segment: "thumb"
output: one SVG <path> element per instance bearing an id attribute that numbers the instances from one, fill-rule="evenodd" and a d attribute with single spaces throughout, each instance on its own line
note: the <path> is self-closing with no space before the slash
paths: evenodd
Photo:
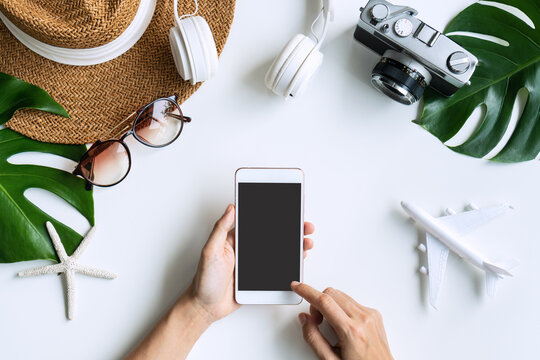
<path id="1" fill-rule="evenodd" d="M 303 335 L 304 339 L 312 349 L 318 358 L 323 360 L 334 359 L 339 359 L 326 339 L 319 330 L 318 326 L 313 317 L 305 313 L 301 313 L 299 316 L 299 320 L 302 326 Z"/>
<path id="2" fill-rule="evenodd" d="M 222 216 L 216 223 L 206 245 L 210 247 L 219 246 L 223 246 L 226 241 L 228 232 L 232 226 L 234 222 L 235 216 L 234 206 L 229 204 L 226 209 L 224 214 Z"/>

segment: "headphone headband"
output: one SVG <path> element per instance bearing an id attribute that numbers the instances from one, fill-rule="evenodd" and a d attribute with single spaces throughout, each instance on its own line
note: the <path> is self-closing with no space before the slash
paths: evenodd
<path id="1" fill-rule="evenodd" d="M 311 31 L 317 40 L 316 49 L 319 49 L 326 36 L 329 24 L 328 23 L 334 20 L 334 15 L 333 0 L 322 0 L 323 6 L 319 14 L 313 23 L 311 27 Z M 316 35 L 314 29 L 314 25 L 321 19 L 321 15 L 323 19 L 323 26 L 321 35 L 319 36 Z"/>
<path id="2" fill-rule="evenodd" d="M 187 17 L 194 16 L 197 14 L 198 10 L 198 1 L 196 0 L 194 0 L 195 6 L 195 11 L 191 14 L 185 14 L 181 16 L 179 16 L 178 11 L 178 0 L 173 0 L 174 14 L 176 26 L 180 26 L 179 23 L 180 20 Z"/>
<path id="3" fill-rule="evenodd" d="M 334 13 L 333 0 L 323 0 L 323 15 L 327 21 L 333 21 L 334 19 Z"/>

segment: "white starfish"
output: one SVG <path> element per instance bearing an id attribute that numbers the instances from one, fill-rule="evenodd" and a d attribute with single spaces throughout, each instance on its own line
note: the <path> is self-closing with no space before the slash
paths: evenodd
<path id="1" fill-rule="evenodd" d="M 75 294 L 74 274 L 77 272 L 90 276 L 108 279 L 112 279 L 116 278 L 116 274 L 107 271 L 89 267 L 78 264 L 77 260 L 84 251 L 93 235 L 96 227 L 92 227 L 71 256 L 68 256 L 56 230 L 50 222 L 46 222 L 46 226 L 57 254 L 61 263 L 36 268 L 17 273 L 21 277 L 35 276 L 53 273 L 61 273 L 67 288 L 67 315 L 69 320 L 73 319 L 74 310 Z"/>

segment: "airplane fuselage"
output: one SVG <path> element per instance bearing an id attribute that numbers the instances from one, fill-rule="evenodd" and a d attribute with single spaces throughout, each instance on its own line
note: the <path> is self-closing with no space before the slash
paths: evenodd
<path id="1" fill-rule="evenodd" d="M 477 251 L 467 244 L 465 244 L 460 235 L 456 234 L 453 230 L 440 221 L 423 210 L 409 203 L 404 203 L 403 208 L 418 225 L 436 238 L 450 250 L 460 257 L 466 260 L 475 266 L 483 270 L 486 270 L 484 263 L 488 260 Z"/>
<path id="2" fill-rule="evenodd" d="M 461 239 L 458 234 L 452 234 L 452 230 L 444 227 L 446 226 L 440 222 L 435 218 L 432 219 L 440 226 L 444 229 L 438 234 L 430 233 L 434 236 L 453 252 L 457 255 L 480 269 L 485 270 L 484 262 L 488 260 L 475 249 L 468 245 L 465 245 Z"/>

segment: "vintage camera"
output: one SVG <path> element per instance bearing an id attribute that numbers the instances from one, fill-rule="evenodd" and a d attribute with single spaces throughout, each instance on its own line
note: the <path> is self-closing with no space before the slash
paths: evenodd
<path id="1" fill-rule="evenodd" d="M 425 88 L 429 85 L 435 90 L 445 96 L 451 96 L 463 85 L 468 84 L 478 61 L 476 57 L 455 42 L 415 17 L 418 13 L 414 8 L 394 5 L 384 0 L 370 0 L 365 7 L 361 8 L 360 17 L 354 35 L 355 39 L 382 56 L 372 72 L 372 84 L 379 90 L 396 101 L 405 104 L 412 104 L 421 98 Z"/>

